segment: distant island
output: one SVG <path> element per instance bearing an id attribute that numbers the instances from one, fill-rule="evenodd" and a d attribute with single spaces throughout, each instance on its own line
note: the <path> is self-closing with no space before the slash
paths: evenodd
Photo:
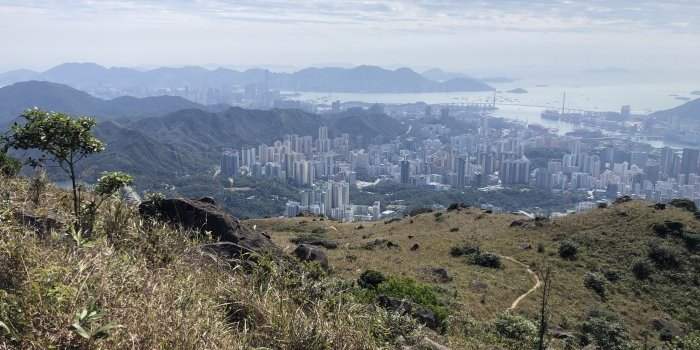
<path id="1" fill-rule="evenodd" d="M 700 90 L 695 90 L 697 91 L 693 91 L 689 94 L 694 95 L 700 95 Z"/>
<path id="2" fill-rule="evenodd" d="M 525 89 L 521 88 L 517 88 L 509 90 L 508 89 L 507 93 L 520 94 L 526 94 L 529 92 Z"/>

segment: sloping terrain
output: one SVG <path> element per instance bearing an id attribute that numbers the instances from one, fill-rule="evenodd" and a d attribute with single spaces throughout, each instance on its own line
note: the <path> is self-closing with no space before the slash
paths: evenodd
<path id="1" fill-rule="evenodd" d="M 327 251 L 333 270 L 348 279 L 357 279 L 364 270 L 371 269 L 390 275 L 405 276 L 435 285 L 451 298 L 450 306 L 457 314 L 465 313 L 482 321 L 495 318 L 536 284 L 525 265 L 541 275 L 545 265 L 552 269 L 552 325 L 563 332 L 576 332 L 591 310 L 605 309 L 621 317 L 634 339 L 643 339 L 646 332 L 653 341 L 663 332 L 680 334 L 700 328 L 700 310 L 700 256 L 693 242 L 700 230 L 700 223 L 691 212 L 678 208 L 656 209 L 644 202 L 631 202 L 551 221 L 530 221 L 514 215 L 491 214 L 477 209 L 466 209 L 437 213 L 427 213 L 390 222 L 341 224 L 312 218 L 252 221 L 260 228 L 272 232 L 273 239 L 288 250 L 294 247 L 290 240 L 309 232 L 322 232 L 328 239 L 337 243 L 338 248 Z M 501 256 L 502 268 L 496 269 L 470 264 L 468 258 L 451 256 L 451 248 L 466 245 Z M 538 290 L 521 299 L 514 312 L 536 320 L 541 296 Z M 663 238 L 652 225 L 667 222 L 683 224 L 683 232 L 669 233 Z M 561 246 L 568 246 L 569 241 L 578 248 L 575 259 L 562 258 L 559 251 Z M 636 264 L 642 264 L 649 269 L 649 277 L 640 280 L 634 273 Z M 437 281 L 434 269 L 446 269 L 451 280 Z M 594 278 L 599 278 L 603 290 L 592 288 Z M 459 340 L 451 339 L 451 344 L 460 345 Z"/>

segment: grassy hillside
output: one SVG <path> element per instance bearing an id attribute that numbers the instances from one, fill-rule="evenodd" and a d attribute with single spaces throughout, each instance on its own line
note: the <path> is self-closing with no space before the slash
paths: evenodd
<path id="1" fill-rule="evenodd" d="M 289 253 L 301 241 L 326 240 L 328 255 L 332 270 L 286 258 L 224 259 L 202 248 L 212 238 L 139 217 L 134 207 L 114 199 L 98 213 L 96 231 L 89 237 L 78 236 L 64 224 L 70 220 L 68 194 L 52 187 L 44 189 L 24 179 L 1 179 L 0 187 L 0 349 L 443 349 L 439 343 L 454 349 L 533 349 L 539 291 L 525 295 L 535 284 L 535 275 L 545 264 L 553 268 L 552 313 L 553 335 L 571 333 L 571 340 L 553 339 L 549 349 L 582 349 L 582 336 L 602 335 L 625 342 L 605 349 L 642 349 L 642 330 L 648 330 L 649 345 L 659 344 L 661 332 L 682 336 L 698 329 L 698 256 L 676 232 L 662 238 L 649 225 L 669 220 L 683 223 L 687 231 L 696 231 L 700 226 L 692 213 L 678 209 L 657 210 L 637 201 L 541 224 L 526 222 L 514 228 L 510 223 L 523 217 L 489 214 L 473 208 L 423 214 L 391 222 L 343 224 L 311 218 L 253 220 L 243 223 L 256 230 L 265 230 Z M 658 240 L 669 247 L 677 265 L 666 254 L 663 267 L 650 260 L 649 277 L 643 281 L 636 278 L 629 267 L 649 252 L 649 243 Z M 433 311 L 439 323 L 426 328 L 418 319 L 383 308 L 385 297 L 407 299 L 416 309 Z M 606 277 L 604 298 L 583 285 L 591 271 Z M 560 258 L 559 247 L 565 239 L 579 246 L 576 260 Z M 619 315 L 621 320 L 585 317 L 594 306 Z M 700 349 L 699 336 L 691 335 L 672 349 Z M 493 266 L 488 253 L 500 255 L 500 268 L 474 266 L 474 262 Z M 30 223 L 51 220 L 54 229 L 45 232 Z M 452 255 L 466 251 L 465 246 L 479 246 L 481 254 Z M 524 295 L 522 301 L 507 313 L 515 300 Z M 670 330 L 656 331 L 653 322 Z M 433 268 L 446 268 L 446 274 Z"/>
<path id="2" fill-rule="evenodd" d="M 356 279 L 365 269 L 373 269 L 388 275 L 403 276 L 434 285 L 442 291 L 455 315 L 467 315 L 481 321 L 491 320 L 510 307 L 512 302 L 536 284 L 523 264 L 540 273 L 545 265 L 552 268 L 552 325 L 562 331 L 577 332 L 591 310 L 603 309 L 620 316 L 629 331 L 630 337 L 642 343 L 646 333 L 649 343 L 658 343 L 662 333 L 683 334 L 700 328 L 700 280 L 700 257 L 696 248 L 690 248 L 683 239 L 671 234 L 662 239 L 652 228 L 652 224 L 670 221 L 683 223 L 686 231 L 699 232 L 700 223 L 690 212 L 675 208 L 659 210 L 644 202 L 632 202 L 536 225 L 532 222 L 512 227 L 511 222 L 524 218 L 512 215 L 493 215 L 474 208 L 438 213 L 427 213 L 393 222 L 341 224 L 309 218 L 290 220 L 255 220 L 255 224 L 273 233 L 273 238 L 287 250 L 293 249 L 290 239 L 311 231 L 321 233 L 338 244 L 338 249 L 327 251 L 335 272 L 348 279 Z M 482 253 L 490 252 L 501 256 L 502 268 L 494 269 L 471 264 L 466 257 L 455 257 L 450 254 L 451 248 L 464 245 L 479 246 Z M 537 318 L 540 293 L 536 292 L 524 298 L 514 312 L 533 320 Z M 667 249 L 679 263 L 661 266 L 650 257 L 650 250 Z M 560 247 L 570 241 L 579 248 L 575 259 L 564 259 L 559 254 Z M 650 268 L 650 276 L 643 280 L 636 278 L 632 267 L 641 260 Z M 603 289 L 602 296 L 586 285 L 586 280 L 594 280 L 589 274 L 600 279 Z M 433 268 L 445 268 L 452 280 L 437 283 Z M 399 247 L 367 249 L 377 239 L 390 241 Z M 467 346 L 463 338 L 450 334 L 449 343 L 457 348 Z M 513 258 L 521 265 L 504 257 Z"/>

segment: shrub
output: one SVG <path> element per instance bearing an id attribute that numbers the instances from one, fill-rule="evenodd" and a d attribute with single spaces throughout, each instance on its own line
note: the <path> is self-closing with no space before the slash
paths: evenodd
<path id="1" fill-rule="evenodd" d="M 679 208 L 684 209 L 691 212 L 695 212 L 697 211 L 697 207 L 693 201 L 689 199 L 673 199 L 668 203 L 672 206 Z"/>
<path id="2" fill-rule="evenodd" d="M 417 208 L 415 209 L 414 209 L 409 212 L 409 216 L 413 217 L 421 214 L 434 212 L 433 211 L 431 208 Z"/>
<path id="3" fill-rule="evenodd" d="M 436 288 L 432 286 L 418 282 L 410 278 L 404 278 L 390 277 L 380 284 L 374 289 L 376 295 L 383 295 L 399 299 L 405 299 L 421 306 L 433 312 L 439 323 L 443 323 L 449 314 L 447 309 L 440 299 Z"/>
<path id="4" fill-rule="evenodd" d="M 691 232 L 683 232 L 681 236 L 686 245 L 689 250 L 694 250 L 698 249 L 699 246 L 700 248 L 700 234 Z"/>
<path id="5" fill-rule="evenodd" d="M 602 273 L 608 281 L 613 283 L 617 282 L 622 279 L 621 273 L 620 271 L 614 270 L 606 270 Z"/>
<path id="6" fill-rule="evenodd" d="M 674 344 L 674 349 L 695 350 L 700 350 L 700 331 L 695 331 L 677 340 Z"/>
<path id="7" fill-rule="evenodd" d="M 314 234 L 322 234 L 326 232 L 326 229 L 322 227 L 317 227 L 313 229 L 312 229 L 311 233 Z"/>
<path id="8" fill-rule="evenodd" d="M 650 245 L 650 249 L 648 255 L 651 260 L 655 262 L 658 267 L 666 269 L 671 269 L 676 268 L 680 266 L 680 262 L 679 257 L 680 253 L 674 248 L 663 243 L 657 242 L 652 242 Z"/>
<path id="9" fill-rule="evenodd" d="M 537 252 L 540 253 L 545 253 L 545 245 L 541 242 L 537 244 Z"/>
<path id="10" fill-rule="evenodd" d="M 450 229 L 450 232 L 458 232 L 459 230 L 459 228 L 458 227 L 454 227 Z"/>
<path id="11" fill-rule="evenodd" d="M 459 203 L 451 203 L 447 208 L 448 213 L 450 211 L 458 210 L 460 206 Z"/>
<path id="12" fill-rule="evenodd" d="M 29 182 L 27 194 L 30 200 L 35 207 L 40 206 L 42 197 L 46 190 L 50 182 L 45 170 L 39 168 L 32 177 Z"/>
<path id="13" fill-rule="evenodd" d="M 636 278 L 640 280 L 644 280 L 648 279 L 651 275 L 653 271 L 653 267 L 651 265 L 646 259 L 641 259 L 634 262 L 631 267 L 631 271 Z"/>
<path id="14" fill-rule="evenodd" d="M 506 312 L 498 315 L 498 316 L 494 323 L 495 329 L 500 336 L 523 343 L 528 343 L 533 341 L 536 335 L 537 328 L 533 322 L 521 316 L 511 314 Z"/>
<path id="15" fill-rule="evenodd" d="M 560 243 L 559 248 L 559 255 L 563 258 L 569 260 L 575 260 L 577 257 L 579 248 L 578 244 L 574 242 L 569 240 L 565 240 Z"/>
<path id="16" fill-rule="evenodd" d="M 604 278 L 596 273 L 588 272 L 584 277 L 584 286 L 587 288 L 592 290 L 602 298 L 605 298 L 606 286 Z"/>
<path id="17" fill-rule="evenodd" d="M 376 288 L 380 284 L 385 281 L 386 281 L 386 277 L 380 272 L 373 270 L 365 270 L 360 276 L 358 280 L 359 285 L 364 288 Z"/>
<path id="18" fill-rule="evenodd" d="M 501 261 L 499 256 L 495 254 L 486 252 L 487 253 L 475 254 L 472 259 L 472 263 L 483 267 L 496 268 L 501 268 Z"/>
<path id="19" fill-rule="evenodd" d="M 583 345 L 595 344 L 599 348 L 609 350 L 628 350 L 632 349 L 627 331 L 624 325 L 618 316 L 609 312 L 600 310 L 593 310 L 588 315 L 586 319 L 582 324 L 581 329 L 581 341 Z"/>
<path id="20" fill-rule="evenodd" d="M 17 175 L 21 169 L 22 165 L 20 161 L 8 155 L 5 151 L 0 150 L 0 174 L 5 175 L 3 176 L 13 177 Z"/>
<path id="21" fill-rule="evenodd" d="M 478 254 L 480 253 L 480 248 L 479 246 L 475 246 L 468 244 L 462 244 L 464 245 L 457 246 L 453 246 L 450 251 L 450 255 L 454 257 L 465 256 L 467 255 Z"/>

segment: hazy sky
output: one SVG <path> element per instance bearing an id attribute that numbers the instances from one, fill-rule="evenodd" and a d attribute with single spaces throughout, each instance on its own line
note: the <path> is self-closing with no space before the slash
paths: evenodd
<path id="1" fill-rule="evenodd" d="M 593 1 L 493 0 L 489 1 L 417 0 L 413 1 L 263 0 L 224 1 L 217 0 L 133 1 L 93 0 L 0 0 L 0 70 L 19 68 L 44 69 L 62 62 L 90 61 L 109 66 L 199 65 L 212 64 L 239 66 L 293 66 L 344 64 L 374 64 L 386 66 L 437 67 L 480 75 L 529 71 L 568 71 L 622 67 L 632 70 L 661 71 L 696 68 L 700 59 L 700 0 L 653 1 L 649 0 Z"/>

